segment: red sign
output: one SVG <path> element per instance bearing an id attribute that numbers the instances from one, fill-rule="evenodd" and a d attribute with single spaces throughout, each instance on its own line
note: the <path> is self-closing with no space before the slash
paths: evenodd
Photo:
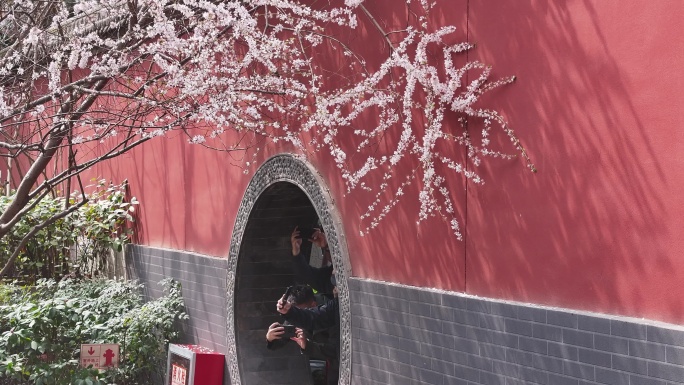
<path id="1" fill-rule="evenodd" d="M 173 364 L 172 366 L 171 385 L 187 385 L 187 372 L 186 368 L 183 367 L 176 364 Z"/>
<path id="2" fill-rule="evenodd" d="M 119 344 L 81 344 L 80 365 L 83 367 L 91 367 L 95 369 L 106 369 L 112 367 L 118 367 L 119 359 Z"/>

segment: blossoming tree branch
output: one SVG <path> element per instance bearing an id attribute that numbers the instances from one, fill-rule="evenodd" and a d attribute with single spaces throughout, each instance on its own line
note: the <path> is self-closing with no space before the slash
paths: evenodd
<path id="1" fill-rule="evenodd" d="M 516 136 L 498 112 L 475 106 L 482 94 L 513 81 L 514 77 L 491 80 L 489 67 L 477 61 L 465 62 L 463 53 L 475 47 L 468 43 L 448 44 L 455 31 L 455 26 L 431 27 L 428 16 L 433 3 L 414 0 L 396 6 L 409 7 L 412 16 L 403 30 L 384 30 L 381 15 L 373 15 L 361 0 L 314 2 L 291 0 L 137 0 L 21 1 L 2 1 L 0 21 L 0 155 L 10 160 L 20 175 L 13 201 L 0 216 L 0 237 L 4 236 L 37 201 L 74 178 L 94 164 L 116 157 L 144 143 L 176 131 L 186 134 L 189 142 L 223 151 L 242 152 L 256 151 L 262 142 L 290 141 L 301 153 L 326 152 L 336 164 L 349 191 L 362 188 L 377 194 L 364 216 L 369 231 L 396 205 L 409 183 L 420 185 L 418 220 L 439 214 L 448 220 L 457 237 L 461 236 L 445 181 L 457 174 L 479 184 L 482 180 L 472 169 L 485 157 L 512 157 L 490 147 L 491 135 L 502 135 L 512 143 L 511 151 L 533 167 Z M 388 46 L 387 56 L 372 66 L 341 37 L 357 28 L 361 22 Z M 457 159 L 436 145 L 443 140 L 467 148 L 467 159 Z M 334 50 L 347 70 L 333 73 L 325 66 Z M 408 158 L 416 165 L 410 175 L 394 175 L 395 166 Z M 474 141 L 467 128 L 473 118 L 481 122 L 482 131 Z M 443 123 L 452 116 L 457 116 L 462 130 L 456 132 Z M 375 118 L 372 125 L 358 123 L 370 114 Z M 378 142 L 390 150 L 384 155 L 377 153 Z M 380 175 L 381 183 L 368 183 L 370 175 Z M 343 145 L 341 139 L 354 138 L 353 148 Z M 393 192 L 389 199 L 382 193 L 388 189 Z M 20 164 L 28 165 L 25 170 L 17 170 Z M 73 208 L 66 208 L 55 220 Z"/>

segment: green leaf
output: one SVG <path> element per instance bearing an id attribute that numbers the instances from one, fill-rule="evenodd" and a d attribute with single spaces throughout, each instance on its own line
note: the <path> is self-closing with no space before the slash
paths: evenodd
<path id="1" fill-rule="evenodd" d="M 31 349 L 36 350 L 38 349 L 39 343 L 34 340 L 35 341 L 31 341 Z"/>

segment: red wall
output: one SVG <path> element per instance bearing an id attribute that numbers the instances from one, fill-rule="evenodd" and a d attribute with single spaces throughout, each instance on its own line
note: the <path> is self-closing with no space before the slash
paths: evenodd
<path id="1" fill-rule="evenodd" d="M 541 173 L 531 177 L 513 164 L 493 163 L 483 171 L 492 183 L 468 192 L 468 291 L 474 294 L 631 315 L 682 323 L 684 316 L 681 300 L 684 265 L 682 260 L 684 207 L 681 192 L 684 187 L 682 164 L 682 116 L 684 101 L 684 34 L 684 3 L 680 1 L 576 1 L 558 2 L 504 1 L 497 10 L 488 9 L 483 2 L 470 2 L 471 38 L 483 42 L 476 54 L 499 70 L 514 72 L 521 80 L 491 102 L 501 108 L 531 151 Z"/>
<path id="2" fill-rule="evenodd" d="M 612 2 L 593 0 L 556 2 L 523 0 L 500 2 L 442 0 L 431 16 L 434 22 L 455 24 L 479 46 L 469 56 L 493 65 L 497 76 L 516 75 L 519 81 L 495 92 L 485 103 L 502 111 L 529 151 L 539 171 L 532 175 L 520 161 L 491 160 L 479 169 L 487 184 L 466 187 L 460 179 L 451 180 L 452 193 L 466 224 L 466 240 L 457 242 L 441 219 L 432 219 L 416 228 L 417 208 L 415 195 L 409 195 L 375 232 L 361 238 L 359 217 L 372 200 L 361 192 L 345 196 L 340 177 L 329 158 L 319 154 L 310 159 L 327 181 L 344 220 L 354 276 L 453 290 L 486 296 L 684 323 L 684 310 L 680 304 L 684 274 L 682 231 L 684 175 L 681 156 L 684 96 L 684 27 L 684 3 L 678 0 L 665 1 L 631 0 Z M 243 162 L 226 154 L 186 145 L 183 137 L 150 143 L 115 162 L 94 169 L 93 175 L 130 180 L 133 194 L 141 200 L 141 243 L 227 257 L 236 211 L 251 175 L 230 164 Z M 367 2 L 388 25 L 402 26 L 407 16 L 394 0 Z M 387 52 L 363 24 L 352 38 L 367 52 Z M 256 164 L 289 148 L 264 148 Z"/>

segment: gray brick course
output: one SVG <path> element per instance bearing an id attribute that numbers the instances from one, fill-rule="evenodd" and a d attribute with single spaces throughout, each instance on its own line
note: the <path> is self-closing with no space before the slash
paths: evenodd
<path id="1" fill-rule="evenodd" d="M 487 314 L 479 314 L 479 327 L 496 331 L 504 331 L 506 323 L 505 322 L 506 318 Z"/>
<path id="2" fill-rule="evenodd" d="M 585 332 L 571 329 L 563 329 L 562 334 L 562 342 L 566 344 L 583 347 L 589 348 L 593 348 L 594 339 L 592 333 Z"/>
<path id="3" fill-rule="evenodd" d="M 648 341 L 674 345 L 680 346 L 684 346 L 684 330 L 681 329 L 677 330 L 668 329 L 651 325 L 647 325 L 647 339 Z"/>
<path id="4" fill-rule="evenodd" d="M 616 337 L 612 336 L 596 334 L 594 337 L 594 348 L 598 350 L 625 355 L 629 354 L 629 340 Z"/>
<path id="5" fill-rule="evenodd" d="M 464 380 L 474 382 L 479 382 L 480 378 L 480 371 L 465 365 L 459 365 L 454 365 L 455 373 L 454 377 Z"/>
<path id="6" fill-rule="evenodd" d="M 442 294 L 442 305 L 448 307 L 452 308 L 456 310 L 462 310 L 466 309 L 467 305 L 467 299 L 463 297 L 451 294 Z"/>
<path id="7" fill-rule="evenodd" d="M 443 333 L 443 323 L 439 318 L 425 317 L 416 315 L 408 318 L 405 323 L 409 326 L 415 328 L 427 330 L 432 332 Z"/>
<path id="8" fill-rule="evenodd" d="M 665 361 L 666 352 L 665 345 L 653 343 L 637 341 L 629 341 L 629 355 L 631 356 L 644 358 L 654 360 L 661 361 Z"/>
<path id="9" fill-rule="evenodd" d="M 642 376 L 631 375 L 630 378 L 630 385 L 672 385 L 665 380 L 642 377 Z"/>
<path id="10" fill-rule="evenodd" d="M 454 321 L 455 317 L 454 314 L 455 310 L 452 308 L 440 305 L 434 305 L 430 307 L 430 317 L 440 320 L 449 321 Z"/>
<path id="11" fill-rule="evenodd" d="M 505 319 L 505 331 L 508 333 L 521 335 L 526 336 L 533 336 L 532 327 L 532 323 L 519 320 Z"/>
<path id="12" fill-rule="evenodd" d="M 592 365 L 605 367 L 610 369 L 611 365 L 612 358 L 610 354 L 598 351 L 587 349 L 579 349 L 579 361 L 583 363 L 587 363 Z"/>
<path id="13" fill-rule="evenodd" d="M 633 339 L 646 340 L 647 326 L 643 324 L 639 324 L 618 320 L 611 320 L 611 334 L 613 335 L 625 337 Z"/>
<path id="14" fill-rule="evenodd" d="M 596 377 L 596 381 L 602 384 L 617 385 L 622 385 L 629 384 L 629 373 L 622 372 L 606 369 L 601 368 L 597 368 L 595 373 Z"/>
<path id="15" fill-rule="evenodd" d="M 648 376 L 661 379 L 672 381 L 680 382 L 684 381 L 684 367 L 650 361 L 648 363 Z"/>
<path id="16" fill-rule="evenodd" d="M 576 362 L 564 361 L 563 364 L 563 374 L 568 376 L 586 380 L 594 380 L 595 377 L 594 372 L 594 366 L 585 364 L 581 364 Z"/>
<path id="17" fill-rule="evenodd" d="M 552 342 L 548 342 L 548 355 L 570 360 L 577 361 L 578 359 L 578 352 L 579 348 L 565 344 Z"/>
<path id="18" fill-rule="evenodd" d="M 559 373 L 563 373 L 563 360 L 555 357 L 510 349 L 509 349 L 506 356 L 507 361 L 520 365 L 529 366 L 549 372 Z"/>
<path id="19" fill-rule="evenodd" d="M 518 318 L 522 320 L 538 322 L 543 323 L 547 323 L 547 310 L 533 307 L 520 307 L 518 310 Z"/>
<path id="20" fill-rule="evenodd" d="M 609 319 L 604 319 L 590 316 L 582 315 L 578 315 L 578 329 L 593 332 L 601 333 L 606 334 L 610 334 L 611 330 L 611 323 Z"/>
<path id="21" fill-rule="evenodd" d="M 480 354 L 481 356 L 495 360 L 506 361 L 506 352 L 508 349 L 502 346 L 495 345 L 482 343 L 480 345 Z"/>
<path id="22" fill-rule="evenodd" d="M 559 311 L 553 311 L 549 310 L 551 311 L 547 311 L 547 323 L 554 325 L 577 329 L 578 325 L 578 318 L 577 314 L 567 312 Z"/>
<path id="23" fill-rule="evenodd" d="M 506 383 L 506 377 L 495 373 L 485 372 L 480 372 L 480 379 L 479 383 L 482 384 L 501 385 L 505 385 Z"/>
<path id="24" fill-rule="evenodd" d="M 548 354 L 548 341 L 539 339 L 529 338 L 524 337 L 520 336 L 519 339 L 519 349 L 532 352 L 544 354 Z"/>
<path id="25" fill-rule="evenodd" d="M 467 365 L 468 359 L 469 354 L 459 350 L 453 350 L 443 349 L 443 357 L 440 359 L 446 360 L 453 363 L 463 365 Z"/>
<path id="26" fill-rule="evenodd" d="M 559 327 L 542 324 L 533 324 L 532 326 L 533 332 L 532 336 L 535 338 L 543 339 L 551 341 L 558 341 L 558 342 L 562 341 L 562 329 Z"/>
<path id="27" fill-rule="evenodd" d="M 666 346 L 666 361 L 673 364 L 684 365 L 684 348 L 673 347 L 671 346 Z"/>
<path id="28" fill-rule="evenodd" d="M 623 356 L 619 355 L 612 355 L 612 368 L 614 369 L 632 373 L 644 375 L 647 375 L 647 361 L 632 357 Z"/>
<path id="29" fill-rule="evenodd" d="M 443 361 L 439 359 L 433 359 L 431 362 L 431 370 L 437 372 L 442 373 L 447 376 L 454 376 L 455 374 L 454 362 L 447 361 Z"/>
<path id="30" fill-rule="evenodd" d="M 463 324 L 473 326 L 479 326 L 480 322 L 480 318 L 478 314 L 473 312 L 467 311 L 455 311 L 454 316 L 454 321 Z"/>
<path id="31" fill-rule="evenodd" d="M 549 384 L 558 385 L 576 385 L 580 384 L 578 379 L 562 375 L 551 373 L 549 373 Z"/>
<path id="32" fill-rule="evenodd" d="M 473 329 L 473 338 L 481 343 L 484 342 L 507 347 L 514 348 L 519 348 L 519 339 L 516 335 L 503 332 L 498 332 L 490 330 L 482 329 Z"/>
<path id="33" fill-rule="evenodd" d="M 450 293 L 351 278 L 353 347 L 365 356 L 354 355 L 354 379 L 360 384 L 416 384 L 503 385 L 526 384 L 572 385 L 665 385 L 684 384 L 684 332 L 676 327 L 659 327 L 634 320 L 496 301 Z M 367 359 L 369 355 L 395 362 L 398 366 L 386 369 L 387 376 L 374 372 L 377 359 Z M 373 298 L 380 295 L 384 297 L 375 304 L 368 299 L 355 304 L 354 298 Z M 393 335 L 392 323 L 402 325 L 402 336 Z M 377 338 L 368 341 L 369 334 Z"/>

